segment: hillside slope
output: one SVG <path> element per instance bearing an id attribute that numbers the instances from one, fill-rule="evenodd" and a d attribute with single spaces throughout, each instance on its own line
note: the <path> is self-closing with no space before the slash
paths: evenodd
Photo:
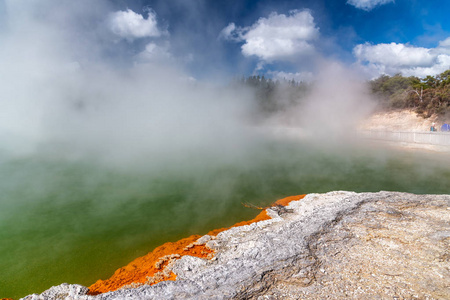
<path id="1" fill-rule="evenodd" d="M 450 122 L 450 120 L 446 120 L 445 118 L 434 115 L 428 118 L 424 118 L 411 110 L 395 110 L 393 111 L 383 111 L 375 113 L 367 119 L 364 120 L 358 129 L 365 130 L 379 130 L 402 131 L 417 131 L 421 132 L 430 130 L 432 123 L 436 123 L 436 128 L 440 128 L 442 124 Z"/>

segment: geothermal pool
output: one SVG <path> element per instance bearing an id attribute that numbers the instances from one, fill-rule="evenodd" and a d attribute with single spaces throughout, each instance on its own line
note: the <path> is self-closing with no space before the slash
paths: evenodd
<path id="1" fill-rule="evenodd" d="M 229 159 L 220 159 L 216 156 L 191 154 L 159 164 L 126 166 L 104 164 L 88 158 L 67 159 L 57 156 L 40 154 L 13 156 L 3 152 L 0 156 L 0 297 L 21 297 L 31 293 L 38 293 L 52 286 L 65 282 L 89 285 L 101 278 L 106 279 L 118 268 L 167 241 L 174 241 L 192 234 L 203 234 L 212 229 L 229 226 L 237 222 L 254 217 L 260 211 L 244 207 L 243 202 L 265 207 L 279 198 L 292 195 L 337 190 L 348 190 L 360 192 L 385 190 L 435 194 L 450 193 L 450 165 L 448 155 L 428 152 L 397 151 L 380 148 L 320 147 L 306 146 L 297 141 L 278 141 L 264 141 Z"/>

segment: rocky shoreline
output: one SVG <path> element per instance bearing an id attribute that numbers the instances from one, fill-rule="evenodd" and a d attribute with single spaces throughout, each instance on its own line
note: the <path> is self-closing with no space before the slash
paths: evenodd
<path id="1" fill-rule="evenodd" d="M 154 285 L 140 284 L 97 295 L 90 295 L 87 287 L 65 284 L 49 289 L 40 295 L 35 294 L 22 298 L 27 300 L 48 299 L 197 299 L 380 299 L 450 299 L 450 195 L 418 195 L 394 192 L 360 193 L 339 191 L 322 194 L 310 194 L 298 201 L 292 201 L 286 206 L 278 205 L 268 208 L 265 212 L 272 218 L 247 225 L 234 227 L 214 235 L 206 235 L 197 240 L 196 244 L 213 250 L 214 256 L 203 258 L 186 255 L 167 263 L 164 272 L 176 275 L 176 281 L 163 281 Z"/>

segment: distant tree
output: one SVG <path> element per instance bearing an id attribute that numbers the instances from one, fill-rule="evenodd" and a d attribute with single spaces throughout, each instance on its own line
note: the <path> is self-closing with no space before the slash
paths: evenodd
<path id="1" fill-rule="evenodd" d="M 254 91 L 255 98 L 257 101 L 259 109 L 263 116 L 268 116 L 280 111 L 287 110 L 291 107 L 297 105 L 305 96 L 309 87 L 307 83 L 297 82 L 293 79 L 289 80 L 285 79 L 279 80 L 268 79 L 263 75 L 253 75 L 246 78 L 242 77 L 238 82 L 242 85 Z"/>
<path id="2" fill-rule="evenodd" d="M 436 88 L 439 84 L 440 83 L 439 79 L 436 78 L 432 76 L 428 75 L 425 79 L 422 80 L 425 85 L 426 88 Z"/>
<path id="3" fill-rule="evenodd" d="M 443 86 L 449 85 L 450 83 L 450 70 L 447 70 L 442 73 L 438 75 L 439 81 L 440 79 L 440 84 Z"/>

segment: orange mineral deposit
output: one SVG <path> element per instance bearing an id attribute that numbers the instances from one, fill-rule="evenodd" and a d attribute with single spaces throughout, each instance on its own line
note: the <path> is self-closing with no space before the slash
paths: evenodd
<path id="1" fill-rule="evenodd" d="M 189 237 L 172 243 L 168 242 L 156 248 L 151 252 L 144 256 L 138 258 L 134 260 L 126 266 L 116 270 L 112 277 L 106 280 L 99 280 L 89 287 L 89 294 L 92 295 L 113 291 L 125 286 L 136 286 L 147 283 L 152 284 L 166 280 L 175 280 L 176 276 L 172 273 L 166 274 L 163 269 L 172 259 L 176 259 L 184 255 L 189 255 L 203 258 L 207 258 L 213 251 L 208 248 L 204 245 L 194 245 L 194 242 L 201 236 L 197 235 L 193 235 Z"/>
<path id="2" fill-rule="evenodd" d="M 89 295 L 95 295 L 116 290 L 123 287 L 135 287 L 145 284 L 155 284 L 162 281 L 171 280 L 176 280 L 176 274 L 166 271 L 165 268 L 172 260 L 178 259 L 185 255 L 189 255 L 201 258 L 212 259 L 214 252 L 203 244 L 201 245 L 194 243 L 202 236 L 196 235 L 191 236 L 180 240 L 176 242 L 168 242 L 156 248 L 151 252 L 144 256 L 135 259 L 126 266 L 115 271 L 111 278 L 104 280 L 99 280 L 89 287 Z M 232 227 L 248 225 L 257 222 L 270 219 L 264 209 L 260 214 L 250 221 L 245 221 L 237 223 L 230 227 L 213 230 L 207 234 L 213 236 Z M 302 199 L 305 195 L 300 195 L 283 198 L 275 202 L 272 206 L 280 205 L 285 206 L 293 201 Z"/>

